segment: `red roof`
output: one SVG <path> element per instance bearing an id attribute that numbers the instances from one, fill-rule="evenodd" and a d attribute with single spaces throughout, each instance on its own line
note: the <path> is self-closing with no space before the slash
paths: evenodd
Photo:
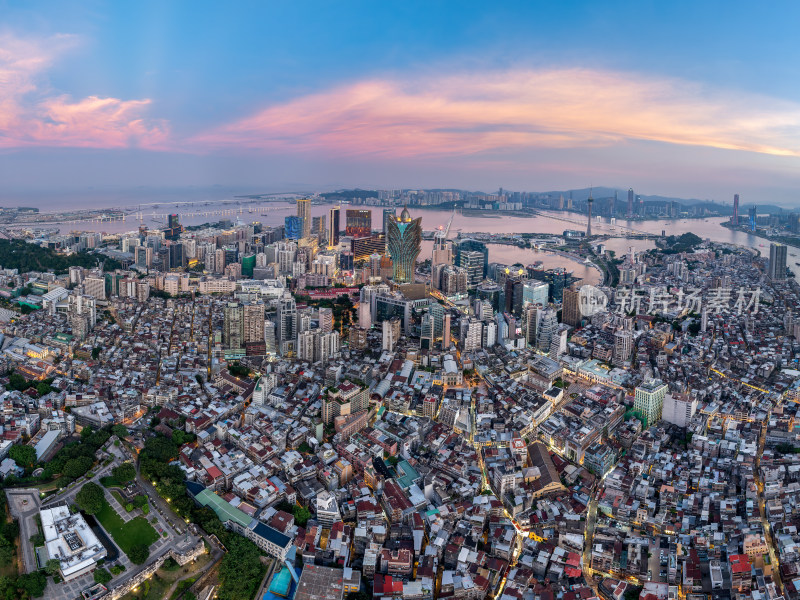
<path id="1" fill-rule="evenodd" d="M 749 556 L 742 554 L 737 555 L 730 555 L 729 560 L 730 564 L 732 573 L 736 574 L 743 573 L 751 571 L 751 566 L 749 562 Z"/>

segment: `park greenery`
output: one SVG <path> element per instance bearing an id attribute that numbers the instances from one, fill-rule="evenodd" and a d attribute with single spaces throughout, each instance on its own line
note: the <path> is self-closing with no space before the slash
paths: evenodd
<path id="1" fill-rule="evenodd" d="M 103 568 L 99 568 L 94 571 L 94 576 L 93 574 L 94 581 L 101 584 L 105 584 L 111 581 L 112 577 L 111 573 L 107 569 Z"/>
<path id="2" fill-rule="evenodd" d="M 36 462 L 36 452 L 34 447 L 32 446 L 20 444 L 16 444 L 10 448 L 9 453 L 10 458 L 14 460 L 17 465 L 21 467 L 32 467 Z"/>
<path id="3" fill-rule="evenodd" d="M 25 600 L 42 596 L 47 585 L 47 578 L 44 572 L 40 571 L 33 572 L 17 576 L 0 576 L 0 600 Z"/>
<path id="4" fill-rule="evenodd" d="M 96 463 L 96 453 L 110 438 L 110 428 L 104 428 L 96 431 L 91 427 L 84 427 L 80 434 L 80 441 L 74 440 L 69 442 L 55 453 L 51 459 L 44 463 L 37 461 L 35 448 L 27 444 L 16 444 L 9 450 L 9 455 L 18 465 L 24 469 L 24 475 L 20 476 L 10 474 L 2 481 L 2 487 L 6 488 L 21 485 L 39 485 L 53 482 L 55 487 L 62 488 L 74 481 L 88 474 Z M 43 470 L 34 477 L 32 473 L 39 467 Z"/>
<path id="5" fill-rule="evenodd" d="M 136 475 L 136 471 L 134 466 L 131 462 L 126 462 L 112 469 L 112 477 L 122 486 L 126 485 L 135 479 Z"/>
<path id="6" fill-rule="evenodd" d="M 702 239 L 694 233 L 688 232 L 679 236 L 671 235 L 666 237 L 664 241 L 666 246 L 662 251 L 663 254 L 674 254 L 693 251 L 698 245 L 702 243 Z"/>
<path id="7" fill-rule="evenodd" d="M 241 378 L 245 378 L 249 376 L 252 371 L 249 367 L 243 365 L 238 361 L 234 361 L 228 365 L 228 370 L 231 375 L 235 377 Z"/>
<path id="8" fill-rule="evenodd" d="M 106 502 L 102 488 L 93 482 L 86 482 L 76 496 L 76 503 L 85 513 L 94 515 L 100 512 Z"/>
<path id="9" fill-rule="evenodd" d="M 13 562 L 15 551 L 14 543 L 19 534 L 19 526 L 17 520 L 6 522 L 0 526 L 0 566 L 8 566 Z"/>
<path id="10" fill-rule="evenodd" d="M 149 556 L 149 546 L 158 539 L 158 534 L 147 520 L 141 516 L 136 517 L 126 522 L 120 516 L 103 497 L 100 509 L 94 514 L 103 527 L 111 536 L 119 547 L 134 564 L 143 564 Z"/>
<path id="11" fill-rule="evenodd" d="M 53 271 L 58 274 L 68 272 L 70 266 L 89 268 L 97 266 L 100 261 L 104 261 L 104 268 L 110 271 L 121 268 L 121 263 L 113 259 L 84 252 L 80 252 L 67 255 L 58 254 L 55 250 L 17 239 L 0 239 L 0 254 L 3 258 L 3 267 L 7 269 L 18 269 L 21 274 L 32 271 Z"/>

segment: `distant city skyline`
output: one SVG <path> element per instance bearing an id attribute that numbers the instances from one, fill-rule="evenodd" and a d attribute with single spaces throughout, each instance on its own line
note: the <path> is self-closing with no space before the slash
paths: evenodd
<path id="1" fill-rule="evenodd" d="M 379 7 L 367 4 L 278 6 L 256 3 L 197 10 L 195 4 L 145 2 L 132 5 L 104 2 L 79 7 L 41 2 L 3 6 L 4 23 L 0 33 L 0 168 L 2 205 L 20 198 L 93 190 L 232 187 L 257 189 L 362 187 L 548 190 L 612 182 L 666 196 L 731 202 L 737 192 L 744 206 L 753 203 L 795 207 L 800 183 L 800 104 L 797 100 L 800 62 L 793 29 L 800 7 L 787 2 L 772 11 L 757 11 L 748 5 L 681 4 L 653 5 L 631 2 L 558 6 L 523 2 L 499 7 L 467 2 L 455 8 L 418 3 Z"/>

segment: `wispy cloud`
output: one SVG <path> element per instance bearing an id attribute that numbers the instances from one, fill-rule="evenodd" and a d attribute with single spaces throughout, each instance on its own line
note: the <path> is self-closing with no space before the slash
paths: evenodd
<path id="1" fill-rule="evenodd" d="M 746 94 L 708 89 L 687 81 L 639 76 L 634 74 L 576 69 L 487 72 L 408 79 L 361 81 L 271 106 L 257 113 L 193 137 L 194 148 L 235 148 L 298 152 L 309 151 L 349 155 L 376 155 L 388 157 L 454 156 L 526 148 L 566 148 L 611 145 L 632 139 L 800 157 L 800 104 Z"/>
<path id="2" fill-rule="evenodd" d="M 22 38 L 9 33 L 0 33 L 0 148 L 12 148 L 36 146 L 110 148 L 120 148 L 133 146 L 157 149 L 165 144 L 168 132 L 164 121 L 144 118 L 150 100 L 125 100 L 92 96 L 76 100 L 50 89 L 46 82 L 46 75 L 58 58 L 79 44 L 79 40 L 76 36 L 62 35 L 39 39 Z"/>

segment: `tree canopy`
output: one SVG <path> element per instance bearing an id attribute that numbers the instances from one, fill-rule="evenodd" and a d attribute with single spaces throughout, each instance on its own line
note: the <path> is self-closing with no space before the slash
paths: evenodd
<path id="1" fill-rule="evenodd" d="M 95 582 L 99 583 L 104 584 L 108 583 L 113 578 L 107 569 L 103 568 L 99 568 L 95 570 L 93 577 Z"/>
<path id="2" fill-rule="evenodd" d="M 124 485 L 135 479 L 136 475 L 136 471 L 134 466 L 131 462 L 126 462 L 112 469 L 112 475 L 120 484 Z"/>
<path id="3" fill-rule="evenodd" d="M 29 445 L 21 444 L 16 444 L 10 448 L 9 455 L 20 467 L 30 467 L 34 465 L 37 458 L 35 448 Z"/>
<path id="4" fill-rule="evenodd" d="M 67 273 L 70 266 L 80 266 L 86 268 L 94 268 L 100 261 L 104 261 L 104 269 L 111 270 L 121 268 L 121 262 L 102 256 L 93 255 L 87 252 L 80 252 L 67 255 L 58 254 L 55 250 L 21 240 L 14 239 L 8 240 L 0 239 L 0 256 L 3 256 L 3 267 L 10 269 L 18 269 L 21 274 L 32 271 L 53 271 L 57 273 Z"/>
<path id="5" fill-rule="evenodd" d="M 253 597 L 264 573 L 264 566 L 260 560 L 260 553 L 257 547 L 249 541 L 239 536 L 232 536 L 225 545 L 228 551 L 220 566 L 219 573 L 222 584 L 218 594 L 219 600 L 234 600 Z"/>
<path id="6" fill-rule="evenodd" d="M 76 495 L 76 502 L 83 511 L 89 514 L 95 514 L 101 510 L 105 501 L 104 493 L 101 487 L 92 482 L 87 482 Z"/>
<path id="7" fill-rule="evenodd" d="M 52 576 L 58 574 L 60 567 L 60 561 L 57 559 L 49 559 L 45 566 L 45 570 L 47 574 Z"/>
<path id="8" fill-rule="evenodd" d="M 140 564 L 144 564 L 148 559 L 150 554 L 148 546 L 144 544 L 138 544 L 133 546 L 132 546 L 128 556 L 132 563 L 139 565 Z"/>

